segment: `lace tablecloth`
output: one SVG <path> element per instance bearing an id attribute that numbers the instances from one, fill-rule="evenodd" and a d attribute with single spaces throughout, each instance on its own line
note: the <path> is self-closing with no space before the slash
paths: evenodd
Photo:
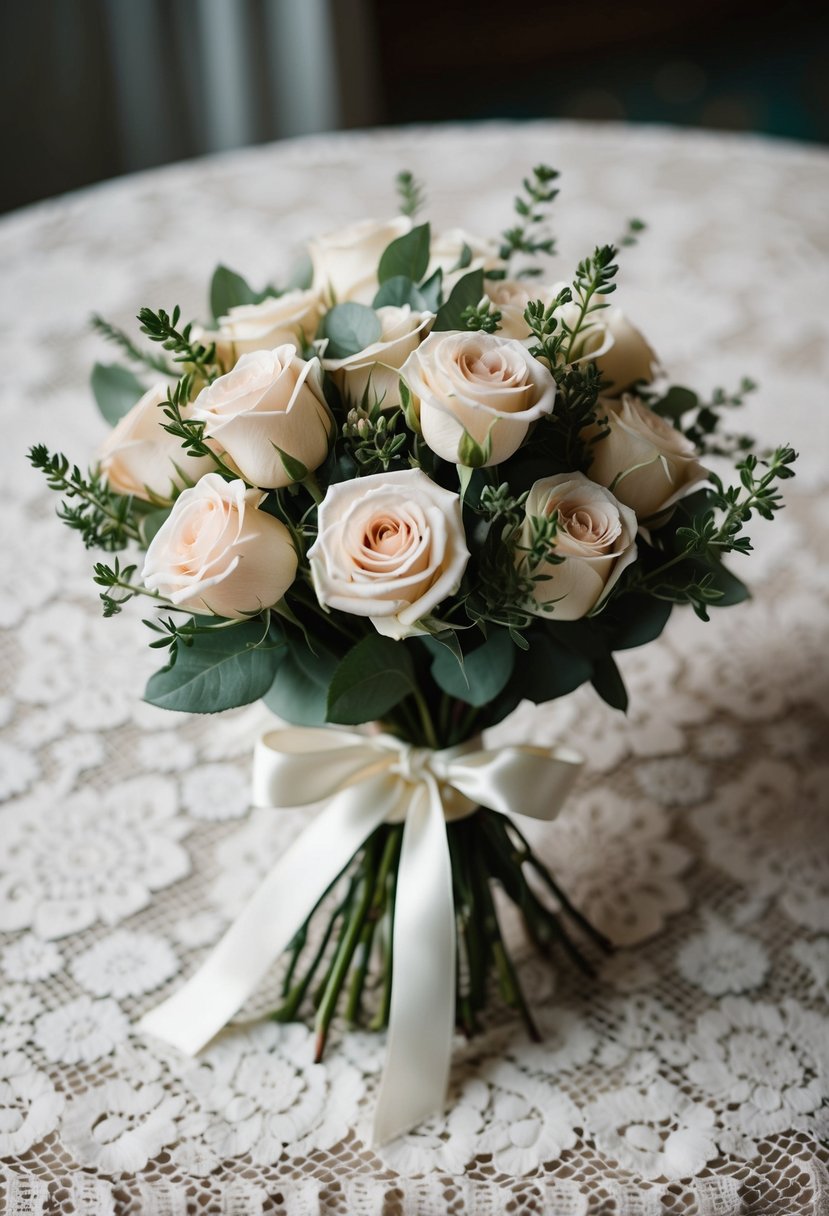
<path id="1" fill-rule="evenodd" d="M 406 131 L 305 140 L 174 167 L 35 207 L 1 221 L 3 420 L 0 756 L 0 929 L 0 1146 L 7 1212 L 339 1216 L 549 1213 L 553 1216 L 817 1216 L 829 1206 L 829 1017 L 829 861 L 827 857 L 828 567 L 826 478 L 829 353 L 826 300 L 828 160 L 824 152 L 769 141 L 652 129 L 542 124 Z M 747 371 L 762 383 L 739 420 L 764 441 L 790 441 L 804 453 L 780 523 L 756 530 L 757 554 L 744 568 L 756 598 L 703 624 L 678 611 L 660 642 L 622 657 L 633 706 L 626 719 L 585 690 L 545 709 L 521 708 L 496 736 L 570 741 L 588 757 L 586 771 L 560 820 L 536 833 L 563 886 L 622 947 L 593 982 L 526 957 L 522 971 L 546 1036 L 530 1045 L 513 1017 L 497 1006 L 484 1036 L 457 1046 L 449 1113 L 381 1151 L 369 1150 L 367 1129 L 384 1043 L 366 1032 L 339 1038 L 322 1066 L 312 1065 L 309 1029 L 250 1020 L 192 1063 L 136 1033 L 135 1020 L 190 972 L 303 821 L 300 812 L 249 811 L 246 793 L 254 711 L 196 720 L 141 704 L 142 681 L 154 665 L 137 612 L 102 623 L 85 552 L 53 518 L 54 502 L 23 458 L 27 445 L 41 439 L 83 462 L 103 432 L 85 385 L 92 360 L 111 357 L 85 325 L 93 309 L 124 325 L 142 303 L 203 311 L 206 278 L 219 259 L 258 283 L 281 271 L 302 238 L 353 219 L 392 211 L 394 173 L 405 166 L 427 182 L 433 221 L 491 233 L 506 225 L 519 176 L 542 159 L 564 171 L 558 216 L 562 276 L 596 241 L 616 238 L 634 214 L 650 223 L 643 242 L 623 255 L 620 301 L 649 336 L 679 383 L 734 386 Z M 268 1008 L 274 984 L 249 1013 Z"/>

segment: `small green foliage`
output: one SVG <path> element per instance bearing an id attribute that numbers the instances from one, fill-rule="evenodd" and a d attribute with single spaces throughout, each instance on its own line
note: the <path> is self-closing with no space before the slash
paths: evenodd
<path id="1" fill-rule="evenodd" d="M 173 355 L 173 361 L 179 364 L 184 363 L 192 365 L 205 379 L 212 380 L 221 369 L 216 361 L 216 349 L 213 343 L 206 345 L 191 339 L 192 321 L 179 330 L 181 311 L 177 305 L 171 315 L 161 308 L 157 311 L 145 307 L 140 310 L 137 317 L 142 332 L 152 341 L 158 343 Z"/>
<path id="2" fill-rule="evenodd" d="M 379 472 L 387 472 L 393 463 L 401 459 L 404 453 L 408 437 L 406 430 L 401 430 L 399 425 L 402 419 L 402 411 L 397 409 L 385 411 L 381 408 L 381 402 L 376 399 L 369 405 L 370 383 L 360 404 L 349 411 L 342 432 L 361 475 Z"/>
<path id="3" fill-rule="evenodd" d="M 637 218 L 632 218 L 628 220 L 625 231 L 617 242 L 620 247 L 628 247 L 636 245 L 639 237 L 646 228 L 646 224 L 641 220 Z"/>
<path id="4" fill-rule="evenodd" d="M 476 307 L 484 295 L 483 284 L 483 273 L 480 269 L 463 276 L 453 287 L 447 300 L 442 304 L 437 313 L 432 332 L 464 329 L 463 314 L 468 307 Z"/>
<path id="5" fill-rule="evenodd" d="M 400 202 L 400 210 L 402 215 L 413 217 L 421 210 L 425 202 L 425 192 L 422 186 L 410 171 L 404 170 L 397 174 L 395 182 Z"/>
<path id="6" fill-rule="evenodd" d="M 502 259 L 508 261 L 518 254 L 535 256 L 541 253 L 551 256 L 555 253 L 555 242 L 544 229 L 548 216 L 548 209 L 560 191 L 553 184 L 559 176 L 559 172 L 542 163 L 534 168 L 531 176 L 523 181 L 524 192 L 514 199 L 514 208 L 518 217 L 518 223 L 502 232 L 502 240 L 499 252 Z"/>
<path id="7" fill-rule="evenodd" d="M 117 556 L 111 566 L 101 562 L 96 563 L 93 569 L 93 582 L 104 589 L 100 594 L 104 617 L 108 618 L 119 613 L 124 603 L 139 595 L 145 595 L 157 600 L 156 594 L 133 582 L 132 578 L 137 568 L 135 563 L 122 567 Z"/>
<path id="8" fill-rule="evenodd" d="M 124 331 L 113 325 L 96 313 L 91 318 L 91 325 L 103 338 L 119 347 L 124 354 L 135 364 L 145 366 L 164 375 L 178 375 L 177 370 L 172 368 L 163 357 L 155 356 L 150 352 L 137 347 Z"/>
<path id="9" fill-rule="evenodd" d="M 83 475 L 78 466 L 71 466 L 67 457 L 60 453 L 51 454 L 45 444 L 37 444 L 30 449 L 29 456 L 31 464 L 45 475 L 50 489 L 64 496 L 57 513 L 60 519 L 69 527 L 79 532 L 85 547 L 112 551 L 124 549 L 130 541 L 139 539 L 138 525 L 135 519 L 132 499 L 112 492 L 100 475 L 95 470 Z"/>
<path id="10" fill-rule="evenodd" d="M 211 312 L 216 322 L 228 314 L 231 308 L 243 305 L 258 304 L 269 298 L 275 297 L 280 294 L 274 286 L 268 285 L 261 291 L 254 290 L 241 275 L 220 264 L 215 270 L 210 285 L 210 304 Z"/>
<path id="11" fill-rule="evenodd" d="M 485 296 L 477 305 L 469 305 L 461 312 L 461 319 L 466 329 L 474 331 L 482 331 L 492 335 L 499 328 L 502 317 L 501 312 L 495 308 L 492 300 Z"/>
<path id="12" fill-rule="evenodd" d="M 204 434 L 205 426 L 204 422 L 184 418 L 184 411 L 191 400 L 195 378 L 193 372 L 187 372 L 168 393 L 168 397 L 162 406 L 163 413 L 168 419 L 168 423 L 162 423 L 163 429 L 178 439 L 186 453 L 194 457 L 209 457 L 214 463 L 217 470 L 231 480 L 237 479 L 241 476 L 228 467 L 212 447 L 205 441 Z"/>
<path id="13" fill-rule="evenodd" d="M 112 426 L 128 413 L 145 392 L 145 387 L 131 371 L 116 364 L 108 365 L 95 363 L 91 377 L 91 385 L 98 408 L 103 418 Z"/>

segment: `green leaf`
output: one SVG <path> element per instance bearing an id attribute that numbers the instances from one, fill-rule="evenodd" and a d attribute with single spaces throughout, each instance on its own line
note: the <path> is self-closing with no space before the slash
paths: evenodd
<path id="1" fill-rule="evenodd" d="M 295 639 L 290 642 L 271 686 L 264 696 L 265 704 L 280 717 L 296 725 L 311 726 L 322 726 L 326 721 L 328 687 L 340 659 L 319 643 L 315 643 L 316 653 L 312 653 L 301 641 Z"/>
<path id="2" fill-rule="evenodd" d="M 388 279 L 381 285 L 373 300 L 372 305 L 375 309 L 386 306 L 392 306 L 401 307 L 408 304 L 414 311 L 431 311 L 426 298 L 408 277 L 400 275 Z"/>
<path id="3" fill-rule="evenodd" d="M 425 302 L 425 306 L 429 311 L 437 313 L 442 301 L 442 284 L 443 272 L 440 266 L 429 278 L 420 284 L 418 291 Z"/>
<path id="4" fill-rule="evenodd" d="M 147 548 L 154 537 L 169 517 L 172 509 L 168 507 L 150 511 L 140 520 L 139 529 L 142 543 Z"/>
<path id="5" fill-rule="evenodd" d="M 415 675 L 411 656 L 402 642 L 375 633 L 363 639 L 344 657 L 335 673 L 328 692 L 328 721 L 343 724 L 358 724 L 380 718 L 415 688 Z"/>
<path id="6" fill-rule="evenodd" d="M 482 446 L 464 429 L 461 441 L 458 446 L 458 465 L 474 469 L 486 466 L 490 461 L 492 449 L 491 427 Z"/>
<path id="7" fill-rule="evenodd" d="M 593 671 L 593 660 L 581 651 L 565 646 L 548 632 L 532 631 L 527 638 L 530 644 L 528 650 L 517 657 L 515 675 L 523 697 L 538 704 L 567 694 L 591 678 Z"/>
<path id="8" fill-rule="evenodd" d="M 99 411 L 105 420 L 112 426 L 125 416 L 147 390 L 140 380 L 129 370 L 117 364 L 107 364 L 95 363 L 91 377 L 91 385 Z"/>
<path id="9" fill-rule="evenodd" d="M 404 276 L 414 282 L 422 278 L 428 266 L 430 243 L 430 227 L 428 223 L 412 228 L 410 232 L 391 242 L 381 256 L 378 268 L 378 281 L 381 285 L 393 277 Z"/>
<path id="10" fill-rule="evenodd" d="M 174 665 L 154 674 L 147 683 L 144 700 L 163 708 L 196 713 L 213 713 L 247 704 L 261 698 L 271 685 L 283 652 L 284 641 L 269 637 L 262 645 L 263 626 L 260 621 L 247 621 L 232 627 L 216 628 L 206 633 L 196 634 L 190 646 L 179 645 Z"/>
<path id="11" fill-rule="evenodd" d="M 611 645 L 613 650 L 634 648 L 655 640 L 662 632 L 670 616 L 673 607 L 672 603 L 646 595 L 632 593 L 619 596 L 608 608 L 606 623 L 610 628 Z"/>
<path id="12" fill-rule="evenodd" d="M 484 294 L 483 271 L 479 269 L 462 277 L 455 285 L 446 301 L 438 311 L 432 332 L 451 330 L 464 330 L 465 326 L 462 317 L 464 309 L 477 306 Z"/>
<path id="13" fill-rule="evenodd" d="M 215 321 L 228 314 L 230 308 L 241 305 L 257 303 L 262 297 L 252 289 L 242 276 L 220 264 L 214 272 L 210 287 L 210 308 Z"/>
<path id="14" fill-rule="evenodd" d="M 477 707 L 487 705 L 499 695 L 509 681 L 515 665 L 516 649 L 506 629 L 493 628 L 482 645 L 464 655 L 463 667 L 447 647 L 430 639 L 424 639 L 433 656 L 431 671 L 433 677 L 440 688 L 451 696 Z"/>
<path id="15" fill-rule="evenodd" d="M 595 662 L 593 674 L 591 681 L 595 689 L 605 702 L 614 708 L 625 711 L 628 705 L 628 695 L 620 672 L 613 658 L 609 655 Z"/>
<path id="16" fill-rule="evenodd" d="M 291 290 L 306 290 L 310 289 L 313 279 L 313 265 L 309 254 L 306 252 L 297 262 L 293 267 L 288 278 L 288 288 Z"/>
<path id="17" fill-rule="evenodd" d="M 372 308 L 353 302 L 348 302 L 333 306 L 324 316 L 318 336 L 329 340 L 324 356 L 329 359 L 343 359 L 359 352 L 376 342 L 381 337 L 382 329 L 380 320 Z"/>
<path id="18" fill-rule="evenodd" d="M 653 403 L 652 408 L 655 413 L 676 422 L 686 413 L 696 409 L 699 405 L 699 399 L 693 391 L 680 386 L 672 386 L 663 398 Z"/>

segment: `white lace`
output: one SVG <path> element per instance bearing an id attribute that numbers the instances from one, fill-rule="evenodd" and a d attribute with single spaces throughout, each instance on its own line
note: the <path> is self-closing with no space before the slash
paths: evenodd
<path id="1" fill-rule="evenodd" d="M 0 632 L 0 929 L 0 1157 L 8 1216 L 47 1213 L 183 1216 L 196 1209 L 235 1216 L 488 1216 L 510 1211 L 569 1216 L 824 1216 L 829 1207 L 829 1016 L 829 863 L 826 856 L 827 614 L 826 384 L 829 380 L 823 242 L 829 166 L 825 153 L 766 141 L 655 130 L 540 124 L 314 139 L 176 167 L 21 212 L 0 223 L 7 307 L 1 333 L 5 465 L 0 485 L 4 531 Z M 427 182 L 433 220 L 489 233 L 507 222 L 514 182 L 541 159 L 564 170 L 559 233 L 561 275 L 595 243 L 620 233 L 628 215 L 644 215 L 650 232 L 623 256 L 620 302 L 645 331 L 677 380 L 708 389 L 752 373 L 762 384 L 738 420 L 764 443 L 791 441 L 803 454 L 781 521 L 756 531 L 757 553 L 743 568 L 756 598 L 703 624 L 678 612 L 660 642 L 620 657 L 633 702 L 627 718 L 604 707 L 589 688 L 541 710 L 523 705 L 492 740 L 566 741 L 587 756 L 586 771 L 560 819 L 531 833 L 570 895 L 621 948 L 593 979 L 525 952 L 520 970 L 544 1038 L 533 1045 L 498 1000 L 482 1036 L 456 1045 L 451 1108 L 413 1134 L 372 1154 L 366 1130 L 384 1047 L 380 1036 L 340 1035 L 317 1067 L 308 1029 L 253 1020 L 226 1033 L 195 1063 L 136 1035 L 135 1020 L 192 970 L 305 819 L 304 812 L 247 811 L 248 762 L 258 709 L 200 720 L 153 709 L 138 699 L 154 661 L 138 611 L 101 623 L 85 554 L 52 517 L 55 504 L 22 458 L 27 444 L 43 440 L 83 463 L 103 434 L 84 384 L 92 361 L 115 357 L 84 329 L 93 309 L 125 325 L 144 301 L 202 310 L 206 277 L 219 259 L 260 281 L 279 276 L 302 237 L 393 206 L 392 176 L 406 166 Z M 253 1019 L 276 1002 L 276 975 L 246 1012 Z"/>

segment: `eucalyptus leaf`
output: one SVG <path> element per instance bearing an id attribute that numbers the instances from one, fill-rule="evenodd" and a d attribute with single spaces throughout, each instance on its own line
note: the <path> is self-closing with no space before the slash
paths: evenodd
<path id="1" fill-rule="evenodd" d="M 283 653 L 284 644 L 281 638 L 276 642 L 271 635 L 262 643 L 263 626 L 261 621 L 246 621 L 234 626 L 213 628 L 208 632 L 195 635 L 191 645 L 179 645 L 174 664 L 154 674 L 147 683 L 144 700 L 163 708 L 194 713 L 212 713 L 247 704 L 261 698 L 271 686 Z"/>
<path id="2" fill-rule="evenodd" d="M 292 640 L 277 671 L 272 685 L 264 695 L 265 704 L 280 717 L 296 725 L 309 726 L 322 726 L 326 720 L 327 698 L 330 681 L 339 660 L 318 642 L 315 647 L 317 653 L 313 653 L 299 640 Z"/>
<path id="3" fill-rule="evenodd" d="M 429 311 L 437 313 L 442 302 L 443 290 L 442 286 L 443 272 L 439 266 L 436 271 L 426 280 L 419 285 L 418 291 L 425 302 L 425 306 Z"/>
<path id="4" fill-rule="evenodd" d="M 654 640 L 661 634 L 670 616 L 673 606 L 671 602 L 646 595 L 632 593 L 619 596 L 608 608 L 605 624 L 609 626 L 613 650 L 634 648 Z"/>
<path id="5" fill-rule="evenodd" d="M 462 277 L 454 286 L 448 298 L 438 311 L 432 332 L 466 329 L 461 315 L 466 308 L 477 306 L 484 294 L 483 270 L 478 269 Z"/>
<path id="6" fill-rule="evenodd" d="M 415 283 L 422 278 L 428 268 L 430 245 L 430 227 L 428 223 L 413 227 L 408 233 L 391 242 L 381 256 L 378 268 L 378 281 L 381 285 L 391 278 L 405 276 Z"/>
<path id="7" fill-rule="evenodd" d="M 95 363 L 91 377 L 91 385 L 99 411 L 103 417 L 111 426 L 115 426 L 120 419 L 125 416 L 147 390 L 143 383 L 129 370 L 117 364 L 108 364 Z"/>
<path id="8" fill-rule="evenodd" d="M 327 721 L 353 725 L 380 718 L 414 689 L 416 679 L 411 656 L 402 642 L 375 633 L 363 639 L 344 657 L 335 673 L 329 689 Z"/>
<path id="9" fill-rule="evenodd" d="M 400 275 L 388 279 L 381 285 L 373 300 L 372 305 L 375 309 L 386 306 L 400 307 L 408 305 L 415 311 L 430 311 L 427 300 L 410 278 Z"/>
<path id="10" fill-rule="evenodd" d="M 438 686 L 449 695 L 477 707 L 487 705 L 499 695 L 509 681 L 515 665 L 516 649 L 506 629 L 492 628 L 483 644 L 464 655 L 462 666 L 447 647 L 430 638 L 425 641 L 433 655 L 431 673 Z"/>
<path id="11" fill-rule="evenodd" d="M 697 396 L 692 390 L 679 386 L 672 386 L 667 392 L 664 397 L 653 403 L 652 408 L 655 413 L 676 422 L 685 414 L 699 407 L 699 400 Z"/>
<path id="12" fill-rule="evenodd" d="M 154 537 L 169 517 L 172 509 L 168 507 L 150 511 L 142 517 L 139 527 L 142 543 L 147 548 Z"/>
<path id="13" fill-rule="evenodd" d="M 382 332 L 380 319 L 372 308 L 353 302 L 346 302 L 333 307 L 324 316 L 318 337 L 329 339 L 324 356 L 328 359 L 343 359 L 361 351 L 379 340 Z"/>
<path id="14" fill-rule="evenodd" d="M 703 562 L 691 561 L 690 564 L 699 578 L 707 574 L 712 576 L 710 586 L 722 594 L 710 605 L 715 608 L 732 606 L 750 598 L 750 591 L 745 584 L 719 561 Z"/>
<path id="15" fill-rule="evenodd" d="M 214 272 L 210 287 L 210 308 L 215 321 L 226 315 L 232 307 L 258 302 L 258 295 L 241 275 L 220 264 Z"/>

